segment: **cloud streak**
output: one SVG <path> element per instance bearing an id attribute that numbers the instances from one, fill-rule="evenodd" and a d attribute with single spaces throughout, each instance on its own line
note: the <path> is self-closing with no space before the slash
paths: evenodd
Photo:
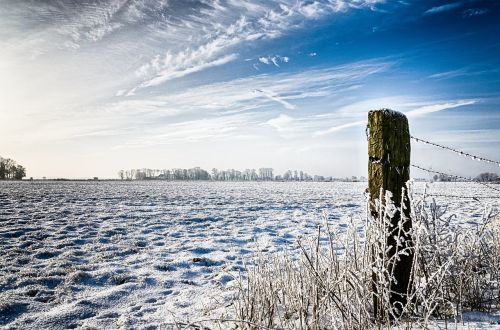
<path id="1" fill-rule="evenodd" d="M 214 67 L 226 64 L 237 59 L 239 55 L 235 54 L 229 54 L 213 60 L 208 61 L 200 60 L 193 62 L 192 59 L 181 59 L 178 63 L 168 66 L 166 66 L 164 70 L 157 73 L 156 77 L 142 84 L 140 87 L 150 87 L 159 85 L 167 81 L 177 78 L 183 77 L 190 74 Z"/>
<path id="2" fill-rule="evenodd" d="M 323 136 L 326 135 L 341 131 L 349 128 L 356 127 L 364 125 L 366 125 L 366 120 L 359 120 L 361 121 L 356 121 L 336 126 L 334 126 L 326 130 L 314 132 L 313 135 L 315 137 Z"/>
<path id="3" fill-rule="evenodd" d="M 297 111 L 298 107 L 295 102 L 322 98 L 347 93 L 360 87 L 360 82 L 389 68 L 391 64 L 383 61 L 371 60 L 373 61 L 357 62 L 330 68 L 311 70 L 295 73 L 264 74 L 222 82 L 188 88 L 184 90 L 153 97 L 141 98 L 139 94 L 135 99 L 121 99 L 96 109 L 96 113 L 106 113 L 112 116 L 127 116 L 129 122 L 150 127 L 160 127 L 165 131 L 171 131 L 172 123 L 178 121 L 183 122 L 191 116 L 210 119 L 209 122 L 218 123 L 214 118 L 219 118 L 221 123 L 225 117 L 231 118 L 238 114 L 248 114 L 252 121 L 239 127 L 244 131 L 255 122 L 255 118 L 259 118 L 259 122 L 267 125 L 261 126 L 275 129 L 282 135 L 290 138 L 298 134 L 305 135 L 312 131 L 320 129 L 332 121 L 321 118 L 295 119 L 290 115 L 276 116 L 276 112 L 283 109 Z M 141 144 L 145 144 L 150 134 L 149 130 L 141 139 Z M 230 132 L 226 131 L 225 136 L 241 134 L 238 129 Z M 176 126 L 176 131 L 180 131 L 184 126 Z M 159 139 L 153 138 L 150 143 L 154 143 Z M 290 127 L 285 129 L 287 122 Z M 276 104 L 282 106 L 277 108 Z M 211 139 L 207 134 L 206 138 Z"/>
<path id="4" fill-rule="evenodd" d="M 274 39 L 304 27 L 308 20 L 313 20 L 349 10 L 373 9 L 381 0 L 333 1 L 283 0 L 278 3 L 258 0 L 247 2 L 228 0 L 194 0 L 189 2 L 173 0 L 130 1 L 124 0 L 92 0 L 88 1 L 7 1 L 6 5 L 0 6 L 0 29 L 6 31 L 16 30 L 15 36 L 5 48 L 13 47 L 17 49 L 16 56 L 24 51 L 23 47 L 29 44 L 30 57 L 34 58 L 47 54 L 65 51 L 90 54 L 97 49 L 104 56 L 116 59 L 115 65 L 120 65 L 122 69 L 135 74 L 127 80 L 129 85 L 121 95 L 134 95 L 145 89 L 159 86 L 167 82 L 233 62 L 237 59 L 241 47 L 263 40 Z M 288 56 L 275 56 L 261 57 L 263 62 L 278 67 L 289 61 Z M 116 95 L 119 90 L 124 90 L 124 85 L 110 94 Z"/>
<path id="5" fill-rule="evenodd" d="M 479 101 L 476 100 L 458 100 L 460 101 L 442 103 L 429 105 L 425 106 L 409 111 L 405 113 L 408 117 L 417 117 L 440 111 L 451 109 L 464 106 L 475 104 Z"/>
<path id="6" fill-rule="evenodd" d="M 425 116 L 437 112 L 469 105 L 476 104 L 479 100 L 459 100 L 457 101 L 450 101 L 443 103 L 433 103 L 418 107 L 412 110 L 402 111 L 407 117 L 412 118 L 424 117 Z M 334 126 L 325 130 L 317 131 L 313 133 L 314 138 L 327 135 L 351 128 L 366 125 L 366 120 L 357 120 Z M 410 104 L 401 103 L 400 105 L 386 106 L 386 107 L 399 110 L 414 106 Z M 342 111 L 345 113 L 346 109 L 352 109 L 356 110 L 359 106 L 359 104 L 345 106 Z M 366 110 L 353 112 L 355 113 L 366 115 L 368 107 Z M 388 101 L 393 102 L 399 98 L 389 98 Z M 384 108 L 384 106 L 370 108 L 372 109 Z M 367 104 L 372 101 L 366 101 L 361 104 Z"/>
<path id="7" fill-rule="evenodd" d="M 261 63 L 268 65 L 272 64 L 277 67 L 280 67 L 279 63 L 288 63 L 290 59 L 289 58 L 288 56 L 284 56 L 277 55 L 273 56 L 263 56 L 258 59 Z"/>
<path id="8" fill-rule="evenodd" d="M 218 2 L 211 6 L 205 3 L 201 12 L 204 16 L 200 19 L 193 21 L 189 20 L 187 24 L 182 24 L 174 30 L 178 33 L 188 36 L 188 47 L 185 40 L 180 40 L 179 44 L 168 44 L 168 50 L 165 55 L 158 54 L 149 62 L 136 71 L 146 79 L 138 88 L 155 86 L 164 82 L 217 65 L 228 63 L 229 59 L 234 60 L 235 48 L 259 40 L 276 38 L 294 29 L 300 28 L 304 23 L 304 19 L 315 19 L 353 8 L 373 7 L 379 0 L 362 0 L 355 3 L 347 2 L 342 5 L 330 3 L 302 1 L 285 1 L 278 4 L 260 1 L 244 4 L 236 1 Z M 289 61 L 289 56 L 260 56 L 259 61 L 264 64 L 272 64 L 277 67 Z M 205 32 L 205 36 L 193 35 L 192 30 L 201 30 Z M 227 53 L 231 53 L 230 58 Z"/>
<path id="9" fill-rule="evenodd" d="M 296 107 L 292 104 L 286 101 L 278 95 L 274 93 L 261 90 L 262 89 L 256 89 L 255 92 L 260 93 L 261 93 L 265 96 L 271 100 L 276 102 L 284 106 L 286 109 L 291 110 L 295 109 Z"/>
<path id="10" fill-rule="evenodd" d="M 392 63 L 378 60 L 372 60 L 352 63 L 323 69 L 307 70 L 295 73 L 261 74 L 253 76 L 188 88 L 182 91 L 173 92 L 153 97 L 149 96 L 143 97 L 139 96 L 133 100 L 122 99 L 114 102 L 107 106 L 108 111 L 134 113 L 148 113 L 161 115 L 197 112 L 201 114 L 209 112 L 214 113 L 240 112 L 244 111 L 273 108 L 276 103 L 282 104 L 285 109 L 292 110 L 297 108 L 292 102 L 299 100 L 323 97 L 344 92 L 358 88 L 363 80 L 369 77 L 388 70 Z"/>
<path id="11" fill-rule="evenodd" d="M 121 145 L 115 146 L 115 149 L 130 148 L 135 148 L 148 146 L 167 145 L 173 145 L 187 143 L 207 142 L 212 141 L 223 140 L 227 138 L 233 138 L 241 135 L 241 131 L 248 125 L 252 123 L 256 123 L 256 116 L 253 114 L 235 114 L 222 117 L 214 117 L 185 121 L 178 123 L 173 123 L 164 125 L 159 129 L 153 129 L 151 134 L 134 138 Z"/>
<path id="12" fill-rule="evenodd" d="M 437 6 L 430 8 L 424 12 L 425 15 L 429 15 L 436 14 L 444 12 L 450 11 L 457 8 L 462 6 L 463 4 L 462 0 L 457 2 L 455 2 L 439 6 Z"/>

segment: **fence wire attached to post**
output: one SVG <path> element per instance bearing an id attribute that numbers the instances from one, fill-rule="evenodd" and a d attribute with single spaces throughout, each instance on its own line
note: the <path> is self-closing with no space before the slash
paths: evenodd
<path id="1" fill-rule="evenodd" d="M 411 167 L 413 167 L 429 173 L 437 174 L 452 177 L 457 179 L 461 179 L 467 181 L 473 182 L 479 184 L 480 184 L 493 190 L 500 192 L 500 189 L 497 188 L 483 182 L 479 181 L 472 180 L 472 179 L 457 175 L 453 175 L 438 171 L 425 168 L 418 165 L 412 164 L 411 163 Z"/>
<path id="2" fill-rule="evenodd" d="M 500 199 L 500 196 L 468 196 L 456 195 L 440 194 L 430 193 L 426 193 L 425 196 L 432 197 L 440 197 L 453 198 L 470 199 L 478 201 L 484 199 Z"/>
<path id="3" fill-rule="evenodd" d="M 433 146 L 446 150 L 453 152 L 466 157 L 470 157 L 471 159 L 480 161 L 493 164 L 500 166 L 500 162 L 471 154 L 466 152 L 455 149 L 432 142 L 419 138 L 412 136 L 409 137 L 417 142 L 420 142 Z"/>

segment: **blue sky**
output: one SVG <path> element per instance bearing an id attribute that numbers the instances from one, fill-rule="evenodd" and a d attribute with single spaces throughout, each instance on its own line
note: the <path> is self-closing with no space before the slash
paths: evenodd
<path id="1" fill-rule="evenodd" d="M 279 172 L 289 169 L 302 169 L 311 173 L 337 176 L 366 175 L 367 162 L 365 130 L 367 111 L 385 106 L 408 114 L 412 135 L 494 159 L 500 158 L 500 4 L 495 1 L 383 1 L 379 0 L 329 1 L 207 1 L 193 0 L 23 1 L 5 0 L 0 3 L 0 132 L 0 156 L 13 158 L 28 168 L 28 177 L 115 177 L 118 169 L 189 167 L 246 168 L 273 167 Z M 496 167 L 464 159 L 418 144 L 413 144 L 412 163 L 460 175 L 472 175 L 486 171 L 498 171 Z M 413 177 L 426 176 L 414 169 Z"/>

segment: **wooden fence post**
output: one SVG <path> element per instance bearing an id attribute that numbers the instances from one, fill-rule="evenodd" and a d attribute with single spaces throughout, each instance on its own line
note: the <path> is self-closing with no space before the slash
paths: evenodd
<path id="1" fill-rule="evenodd" d="M 384 252 L 387 259 L 392 257 L 396 248 L 396 242 L 393 230 L 397 229 L 398 223 L 403 217 L 408 220 L 404 224 L 404 228 L 407 232 L 411 229 L 410 208 L 406 185 L 409 178 L 410 156 L 410 136 L 408 122 L 406 116 L 401 113 L 387 109 L 373 110 L 368 113 L 368 146 L 369 162 L 368 167 L 370 202 L 370 211 L 375 222 L 379 216 L 376 201 L 386 202 L 379 196 L 384 196 L 386 191 L 390 191 L 393 196 L 393 201 L 398 210 L 390 220 L 391 224 L 386 242 L 388 247 L 392 247 L 388 252 Z M 388 264 L 387 267 L 393 267 L 393 273 L 395 280 L 390 287 L 391 293 L 389 299 L 391 306 L 396 306 L 393 310 L 396 315 L 401 313 L 401 307 L 407 304 L 407 295 L 411 287 L 410 279 L 413 256 L 410 250 L 408 255 L 399 255 L 394 264 Z M 380 310 L 380 303 L 374 294 L 374 310 L 375 316 L 378 320 L 392 317 L 388 312 Z M 374 282 L 373 289 L 377 294 L 377 274 L 373 273 Z M 411 245 L 411 237 L 404 235 L 405 241 Z M 403 201 L 403 214 L 399 211 Z"/>

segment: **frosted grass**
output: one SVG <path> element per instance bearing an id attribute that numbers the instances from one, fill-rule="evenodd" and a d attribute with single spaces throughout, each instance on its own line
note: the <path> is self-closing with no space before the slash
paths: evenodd
<path id="1" fill-rule="evenodd" d="M 0 182 L 0 243 L 2 263 L 0 270 L 0 327 L 29 329 L 93 327 L 98 328 L 148 328 L 220 314 L 231 301 L 237 284 L 235 278 L 256 252 L 271 253 L 285 249 L 292 253 L 299 250 L 295 243 L 298 237 L 314 235 L 325 211 L 328 221 L 340 229 L 347 228 L 350 217 L 365 218 L 365 183 L 293 183 L 167 182 Z M 465 215 L 463 225 L 472 225 L 482 216 L 476 212 L 487 203 L 498 207 L 498 200 L 453 200 L 446 201 L 453 213 Z M 428 188 L 429 192 L 480 196 L 489 194 L 482 188 L 460 183 L 435 183 Z M 423 184 L 417 184 L 416 191 L 423 191 Z"/>

